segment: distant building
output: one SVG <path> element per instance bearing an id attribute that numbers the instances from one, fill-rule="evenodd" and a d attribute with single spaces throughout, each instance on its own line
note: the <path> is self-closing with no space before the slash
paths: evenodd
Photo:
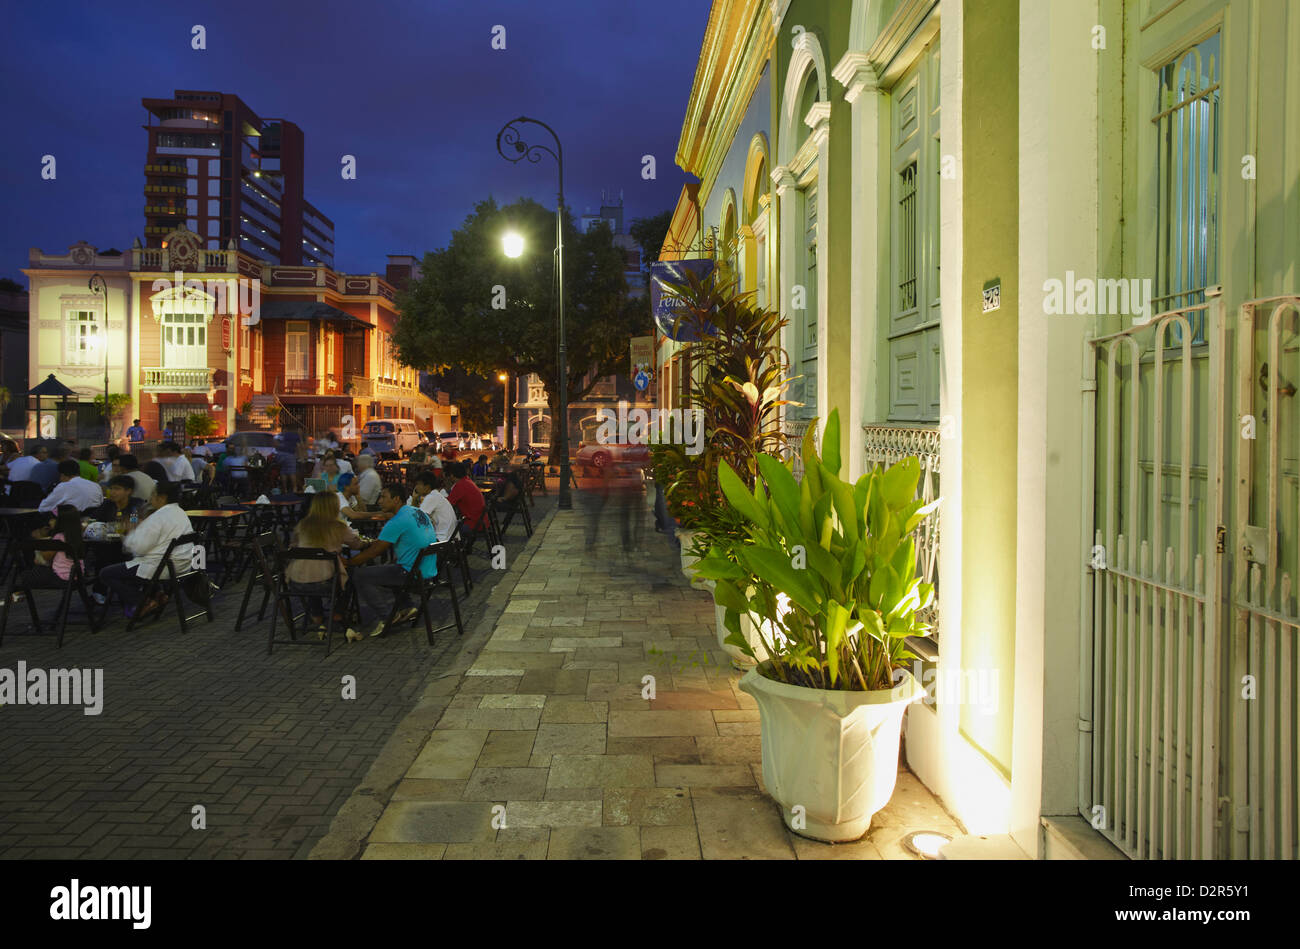
<path id="1" fill-rule="evenodd" d="M 141 101 L 148 113 L 145 177 L 145 247 L 160 248 L 167 233 L 182 227 L 200 236 L 204 250 L 231 249 L 270 263 L 333 267 L 334 258 L 334 224 L 304 197 L 304 137 L 301 128 L 284 119 L 262 119 L 236 95 L 210 91 L 176 90 L 172 98 L 146 98 Z"/>
<path id="2" fill-rule="evenodd" d="M 246 252 L 203 249 L 201 236 L 180 228 L 165 235 L 166 248 L 133 247 L 127 254 L 102 252 L 82 241 L 63 254 L 30 253 L 28 304 L 33 331 L 26 370 L 30 379 L 53 375 L 79 394 L 78 428 L 87 434 L 101 426 L 101 414 L 92 399 L 103 392 L 106 331 L 110 390 L 132 396 L 127 418 L 140 418 L 151 440 L 170 422 L 195 413 L 213 416 L 220 434 L 247 427 L 270 427 L 273 408 L 311 433 L 341 426 L 349 414 L 358 428 L 373 418 L 410 418 L 423 425 L 433 419 L 439 403 L 419 390 L 416 371 L 398 363 L 391 341 L 398 317 L 394 287 L 376 274 L 350 276 L 322 266 L 274 266 Z M 88 280 L 98 272 L 108 285 L 108 322 L 105 330 L 104 297 L 88 291 Z"/>

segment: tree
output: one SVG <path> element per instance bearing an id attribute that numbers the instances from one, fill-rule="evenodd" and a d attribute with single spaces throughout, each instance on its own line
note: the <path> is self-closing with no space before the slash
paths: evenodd
<path id="1" fill-rule="evenodd" d="M 457 368 L 453 368 L 432 376 L 433 385 L 447 393 L 450 401 L 460 408 L 460 426 L 468 431 L 477 432 L 494 431 L 500 421 L 501 383 L 497 381 L 495 373 L 489 378 Z"/>
<path id="2" fill-rule="evenodd" d="M 131 403 L 131 396 L 121 393 L 109 393 L 109 409 L 108 414 L 111 427 L 113 421 L 120 418 L 129 407 Z M 100 408 L 100 412 L 103 413 L 104 395 L 95 395 L 93 402 Z M 109 439 L 116 437 L 113 431 L 110 431 Z"/>
<path id="3" fill-rule="evenodd" d="M 629 228 L 629 233 L 641 249 L 643 265 L 647 268 L 650 263 L 658 261 L 659 255 L 671 224 L 673 210 L 669 209 L 651 217 L 634 219 Z"/>
<path id="4" fill-rule="evenodd" d="M 540 204 L 527 198 L 501 208 L 490 198 L 478 204 L 446 248 L 425 254 L 421 276 L 399 295 L 397 303 L 402 314 L 393 337 L 403 363 L 437 373 L 456 368 L 492 380 L 501 369 L 516 374 L 537 373 L 546 385 L 551 418 L 557 418 L 558 334 L 553 287 L 555 214 Z M 622 370 L 628 357 L 629 337 L 650 331 L 650 315 L 642 300 L 629 299 L 623 273 L 625 258 L 606 225 L 580 234 L 565 211 L 565 262 L 567 370 L 567 398 L 570 404 L 583 398 L 601 378 Z M 510 229 L 524 235 L 525 253 L 515 260 L 504 256 L 501 238 Z M 553 439 L 551 461 L 558 464 L 558 443 Z"/>

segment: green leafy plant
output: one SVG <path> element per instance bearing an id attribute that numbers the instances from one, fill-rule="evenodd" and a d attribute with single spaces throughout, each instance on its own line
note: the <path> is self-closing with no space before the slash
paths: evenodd
<path id="1" fill-rule="evenodd" d="M 941 502 L 925 503 L 915 497 L 921 470 L 918 458 L 906 458 L 884 471 L 879 465 L 851 484 L 841 479 L 840 426 L 837 409 L 827 419 L 820 457 L 816 449 L 815 425 L 810 425 L 802 446 L 804 480 L 796 482 L 788 464 L 766 454 L 757 458 L 758 472 L 752 488 L 724 461 L 718 478 L 728 502 L 745 520 L 746 542 L 714 546 L 696 566 L 698 575 L 715 580 L 715 601 L 726 610 L 727 641 L 755 659 L 755 652 L 739 630 L 742 612 L 761 617 L 757 633 L 771 660 L 759 669 L 771 679 L 812 688 L 852 691 L 891 689 L 893 671 L 914 657 L 904 639 L 928 630 L 917 614 L 933 600 L 934 587 L 916 577 L 915 529 Z"/>
<path id="2" fill-rule="evenodd" d="M 216 420 L 206 413 L 193 413 L 186 416 L 185 424 L 186 434 L 190 437 L 203 437 L 214 434 L 218 426 Z"/>

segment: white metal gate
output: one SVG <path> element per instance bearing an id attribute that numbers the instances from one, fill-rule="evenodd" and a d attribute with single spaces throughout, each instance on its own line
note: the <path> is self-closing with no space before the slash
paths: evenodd
<path id="1" fill-rule="evenodd" d="M 1217 287 L 1210 289 L 1206 303 L 1160 314 L 1147 324 L 1088 341 L 1088 431 L 1092 432 L 1091 487 L 1094 539 L 1086 560 L 1092 594 L 1085 605 L 1080 812 L 1125 853 L 1142 860 L 1297 854 L 1297 685 L 1297 615 L 1292 580 L 1300 554 L 1300 481 L 1296 480 L 1298 428 L 1293 383 L 1300 378 L 1297 338 L 1300 310 L 1294 296 L 1243 304 L 1231 335 Z M 1231 516 L 1225 501 L 1234 470 L 1237 484 Z"/>

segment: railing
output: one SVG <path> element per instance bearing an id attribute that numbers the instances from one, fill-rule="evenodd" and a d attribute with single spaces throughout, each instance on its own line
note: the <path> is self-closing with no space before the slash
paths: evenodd
<path id="1" fill-rule="evenodd" d="M 910 428 L 864 424 L 864 455 L 868 466 L 880 465 L 887 468 L 907 457 L 917 456 L 921 467 L 921 476 L 917 490 L 919 498 L 927 502 L 939 497 L 940 455 L 940 428 Z M 936 595 L 930 607 L 918 614 L 932 629 L 931 636 L 938 636 L 938 586 L 939 516 L 931 515 L 917 528 L 915 540 L 917 548 L 917 574 L 924 582 L 936 585 Z"/>
<path id="2" fill-rule="evenodd" d="M 283 393 L 288 394 L 320 394 L 320 380 L 315 378 L 288 378 L 283 381 Z"/>
<path id="3" fill-rule="evenodd" d="M 144 169 L 146 173 L 184 175 L 188 174 L 185 165 L 168 164 L 147 164 Z"/>
<path id="4" fill-rule="evenodd" d="M 155 391 L 180 392 L 207 392 L 211 387 L 211 381 L 214 370 L 209 367 L 187 368 L 146 367 L 143 369 L 145 376 L 144 388 Z"/>
<path id="5" fill-rule="evenodd" d="M 351 384 L 352 388 L 351 394 L 354 398 L 361 399 L 366 399 L 373 398 L 374 394 L 374 385 L 371 379 L 367 377 L 359 375 L 347 375 L 346 382 Z"/>

